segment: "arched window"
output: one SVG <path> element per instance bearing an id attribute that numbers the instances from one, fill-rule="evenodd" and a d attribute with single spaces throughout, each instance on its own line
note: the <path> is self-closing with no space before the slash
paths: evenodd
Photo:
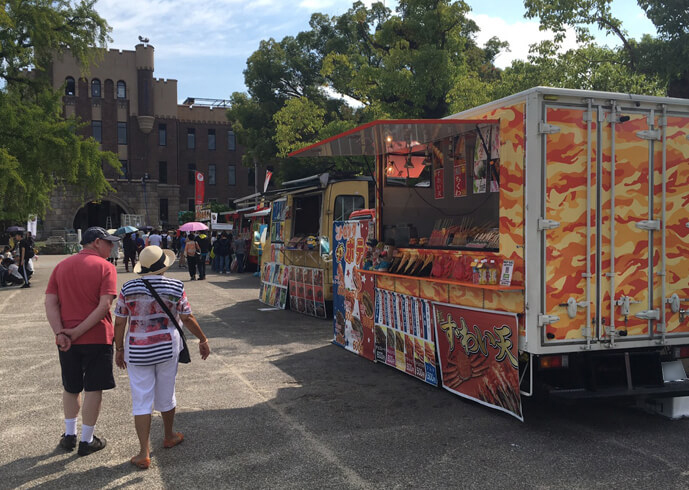
<path id="1" fill-rule="evenodd" d="M 120 99 L 126 99 L 126 83 L 121 80 L 117 82 L 117 98 Z"/>
<path id="2" fill-rule="evenodd" d="M 99 79 L 93 79 L 91 83 L 91 96 L 94 98 L 100 98 L 101 96 L 101 83 Z"/>
<path id="3" fill-rule="evenodd" d="M 74 96 L 75 94 L 75 80 L 73 77 L 69 76 L 70 77 L 66 77 L 65 84 L 65 95 L 70 96 Z"/>

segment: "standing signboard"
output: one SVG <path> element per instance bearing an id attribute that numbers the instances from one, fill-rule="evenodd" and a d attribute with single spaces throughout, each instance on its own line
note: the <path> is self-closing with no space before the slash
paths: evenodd
<path id="1" fill-rule="evenodd" d="M 443 388 L 456 394 L 510 414 L 523 421 L 519 384 L 518 351 L 517 339 L 518 327 L 516 314 L 458 306 L 450 304 L 433 302 L 433 311 L 442 383 Z"/>
<path id="2" fill-rule="evenodd" d="M 339 345 L 368 359 L 373 361 L 374 351 L 373 324 L 373 310 L 374 276 L 359 271 L 363 265 L 369 233 L 373 234 L 373 227 L 368 220 L 334 221 L 333 268 L 334 276 L 333 291 L 334 343 Z"/>

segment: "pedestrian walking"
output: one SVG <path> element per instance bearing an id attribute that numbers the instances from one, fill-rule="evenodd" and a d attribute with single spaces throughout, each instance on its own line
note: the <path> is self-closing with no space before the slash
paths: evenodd
<path id="1" fill-rule="evenodd" d="M 244 262 L 246 247 L 246 241 L 242 235 L 238 234 L 235 240 L 233 245 L 234 253 L 236 257 L 237 265 L 236 270 L 238 273 L 242 273 L 244 269 Z"/>
<path id="2" fill-rule="evenodd" d="M 186 241 L 184 250 L 184 254 L 188 265 L 188 269 L 191 280 L 196 280 L 196 268 L 200 258 L 201 254 L 201 250 L 198 242 L 194 240 L 194 236 L 190 233 Z"/>
<path id="3" fill-rule="evenodd" d="M 187 267 L 186 255 L 185 248 L 187 239 L 186 232 L 180 232 L 179 243 L 179 268 L 183 268 Z"/>
<path id="4" fill-rule="evenodd" d="M 35 243 L 32 236 L 32 232 L 28 231 L 26 237 L 22 238 L 20 233 L 17 235 L 19 252 L 20 258 L 21 270 L 24 280 L 23 288 L 28 288 L 31 286 L 30 281 L 32 272 L 32 268 L 29 264 L 29 261 L 35 256 Z"/>
<path id="5" fill-rule="evenodd" d="M 203 232 L 202 232 L 196 237 L 196 242 L 198 243 L 201 254 L 197 261 L 197 266 L 199 274 L 199 280 L 204 280 L 206 276 L 206 264 L 210 252 L 211 244 L 210 237 Z"/>
<path id="6" fill-rule="evenodd" d="M 81 406 L 82 416 L 81 438 L 78 448 L 78 455 L 84 456 L 103 449 L 106 445 L 106 439 L 94 436 L 94 429 L 101 409 L 102 391 L 115 388 L 113 372 L 113 345 L 114 329 L 110 313 L 110 307 L 117 294 L 116 271 L 115 266 L 107 261 L 114 242 L 121 238 L 108 234 L 102 227 L 91 227 L 83 235 L 81 243 L 84 248 L 78 253 L 60 262 L 51 274 L 46 291 L 45 307 L 47 319 L 56 337 L 62 374 L 65 429 L 59 444 L 64 450 L 71 451 L 76 447 L 76 433 L 77 419 Z M 84 392 L 82 405 L 81 391 Z"/>
<path id="7" fill-rule="evenodd" d="M 124 254 L 124 263 L 126 272 L 129 272 L 129 263 L 131 263 L 132 271 L 136 263 L 136 257 L 137 253 L 135 241 L 131 233 L 126 233 L 122 241 L 123 250 Z"/>
<path id="8" fill-rule="evenodd" d="M 154 245 L 160 247 L 161 247 L 162 243 L 162 237 L 158 230 L 154 229 L 147 238 L 146 241 L 146 246 Z"/>
<path id="9" fill-rule="evenodd" d="M 146 470 L 150 465 L 150 430 L 153 408 L 161 413 L 164 427 L 163 448 L 172 448 L 184 440 L 183 434 L 173 429 L 176 406 L 175 385 L 179 354 L 184 347 L 178 330 L 180 322 L 199 339 L 199 352 L 202 359 L 206 360 L 210 353 L 208 340 L 192 313 L 182 282 L 176 279 L 164 277 L 165 271 L 173 264 L 175 257 L 172 251 L 149 245 L 140 255 L 140 259 L 134 270 L 140 277 L 126 282 L 122 287 L 115 310 L 116 319 L 115 326 L 116 363 L 119 368 L 128 370 L 130 385 L 135 429 L 139 440 L 140 450 L 130 461 L 133 465 Z M 125 334 L 128 321 L 129 327 Z"/>
<path id="10" fill-rule="evenodd" d="M 228 274 L 230 271 L 230 266 L 231 244 L 225 232 L 222 232 L 219 239 L 215 243 L 215 253 L 218 260 L 218 271 L 222 274 Z"/>
<path id="11" fill-rule="evenodd" d="M 121 241 L 116 241 L 118 242 L 113 242 L 113 244 L 110 256 L 109 255 L 108 261 L 112 263 L 115 267 L 116 265 L 117 267 L 120 253 L 120 247 Z"/>

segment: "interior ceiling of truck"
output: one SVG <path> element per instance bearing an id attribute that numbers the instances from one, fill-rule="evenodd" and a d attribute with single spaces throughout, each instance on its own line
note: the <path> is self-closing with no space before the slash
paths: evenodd
<path id="1" fill-rule="evenodd" d="M 434 142 L 493 124 L 497 124 L 498 120 L 431 119 L 430 119 L 401 119 L 397 120 L 378 120 L 365 124 L 293 152 L 288 156 L 295 157 L 312 157 L 378 155 L 389 154 L 405 155 L 409 153 L 423 151 L 423 145 Z"/>

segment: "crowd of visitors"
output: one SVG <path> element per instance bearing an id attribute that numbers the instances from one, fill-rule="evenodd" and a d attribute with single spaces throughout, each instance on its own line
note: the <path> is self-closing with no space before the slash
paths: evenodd
<path id="1" fill-rule="evenodd" d="M 4 246 L 0 263 L 0 287 L 19 286 L 22 288 L 27 288 L 31 287 L 30 281 L 34 271 L 34 260 L 37 260 L 35 242 L 31 232 L 29 230 L 24 237 L 21 232 L 16 232 L 10 239 L 9 245 Z"/>

